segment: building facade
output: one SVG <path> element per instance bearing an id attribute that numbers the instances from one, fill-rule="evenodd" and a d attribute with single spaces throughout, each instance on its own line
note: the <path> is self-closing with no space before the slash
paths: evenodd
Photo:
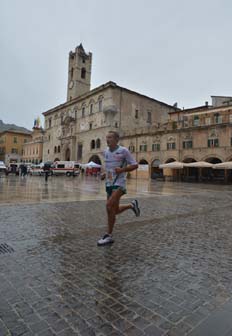
<path id="1" fill-rule="evenodd" d="M 179 109 L 176 104 L 172 106 L 119 86 L 113 82 L 106 83 L 94 89 L 90 90 L 92 54 L 85 52 L 81 44 L 75 51 L 69 53 L 67 98 L 66 102 L 43 113 L 45 120 L 45 130 L 43 154 L 43 161 L 66 160 L 72 160 L 84 163 L 91 161 L 102 164 L 102 151 L 106 146 L 105 138 L 109 130 L 115 130 L 119 132 L 121 137 L 121 144 L 129 148 L 139 164 L 139 169 L 131 173 L 132 176 L 148 178 L 153 176 L 156 172 L 160 173 L 159 164 L 175 161 L 187 162 L 204 161 L 214 163 L 232 160 L 232 97 L 212 96 L 212 104 L 184 110 Z M 176 172 L 164 170 L 163 174 L 172 175 Z"/>
<path id="2" fill-rule="evenodd" d="M 102 159 L 102 151 L 106 146 L 106 135 L 109 130 L 115 130 L 122 134 L 127 131 L 133 131 L 139 127 L 149 129 L 154 125 L 158 126 L 168 120 L 169 113 L 176 111 L 175 107 L 169 105 L 125 88 L 119 86 L 113 82 L 109 82 L 94 89 L 90 90 L 91 69 L 92 55 L 85 52 L 81 44 L 75 51 L 69 53 L 68 85 L 66 102 L 43 113 L 45 120 L 45 131 L 43 157 L 43 161 L 66 160 L 73 160 L 82 163 L 86 163 L 92 160 L 97 163 L 101 163 Z"/>
<path id="3" fill-rule="evenodd" d="M 215 164 L 223 162 L 232 161 L 232 112 L 231 97 L 220 97 L 212 96 L 212 105 L 206 105 L 195 108 L 183 110 L 177 110 L 169 114 L 169 120 L 158 127 L 136 129 L 133 133 L 132 131 L 125 132 L 122 138 L 123 144 L 135 152 L 137 159 L 140 164 L 147 165 L 148 176 L 152 177 L 153 173 L 160 172 L 159 165 L 165 163 L 177 161 L 186 163 L 204 161 Z M 171 176 L 177 172 L 166 168 L 164 172 L 166 176 Z M 185 169 L 182 173 L 197 173 L 196 170 L 188 171 Z"/>
<path id="4" fill-rule="evenodd" d="M 6 165 L 13 162 L 20 162 L 22 161 L 23 149 L 24 144 L 30 141 L 31 139 L 31 132 L 22 131 L 16 130 L 8 130 L 1 133 L 0 134 L 0 161 L 4 161 Z"/>
<path id="5" fill-rule="evenodd" d="M 23 144 L 22 161 L 28 163 L 38 164 L 42 162 L 43 154 L 43 138 L 44 132 L 42 128 L 38 126 L 33 127 L 33 128 L 30 141 L 27 142 Z"/>

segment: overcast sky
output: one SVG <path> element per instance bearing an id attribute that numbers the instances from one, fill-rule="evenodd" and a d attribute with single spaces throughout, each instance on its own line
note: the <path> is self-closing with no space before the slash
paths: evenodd
<path id="1" fill-rule="evenodd" d="M 68 53 L 81 43 L 87 52 L 92 51 L 93 57 L 91 89 L 111 80 L 122 86 L 149 96 L 172 105 L 177 101 L 179 108 L 203 105 L 207 101 L 211 102 L 210 95 L 232 95 L 231 83 L 232 73 L 232 45 L 231 41 L 232 23 L 232 0 L 116 0 L 0 0 L 0 118 L 6 123 L 11 123 L 31 129 L 35 118 L 40 116 L 42 121 L 41 113 L 66 101 L 68 60 Z"/>

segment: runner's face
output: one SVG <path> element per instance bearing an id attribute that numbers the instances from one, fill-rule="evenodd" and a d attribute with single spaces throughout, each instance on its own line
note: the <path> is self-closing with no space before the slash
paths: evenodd
<path id="1" fill-rule="evenodd" d="M 106 137 L 107 145 L 111 148 L 112 148 L 116 147 L 118 142 L 113 133 L 108 133 Z"/>

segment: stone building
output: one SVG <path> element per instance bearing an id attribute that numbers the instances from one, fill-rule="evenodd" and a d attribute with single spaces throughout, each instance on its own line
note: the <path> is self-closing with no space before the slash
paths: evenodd
<path id="1" fill-rule="evenodd" d="M 102 159 L 101 152 L 106 146 L 105 137 L 109 130 L 116 130 L 122 135 L 126 132 L 134 133 L 136 128 L 143 128 L 149 130 L 154 127 L 157 128 L 162 124 L 167 121 L 170 112 L 175 112 L 177 108 L 141 94 L 119 86 L 115 83 L 111 81 L 91 90 L 90 88 L 92 57 L 91 53 L 86 53 L 82 45 L 79 45 L 74 52 L 69 53 L 67 100 L 65 103 L 55 107 L 43 113 L 45 120 L 45 132 L 43 154 L 43 161 L 64 160 L 74 160 L 84 164 L 91 160 L 97 163 L 101 163 Z"/>
<path id="2" fill-rule="evenodd" d="M 28 163 L 32 163 L 37 164 L 41 162 L 42 162 L 43 150 L 43 136 L 44 132 L 42 128 L 38 125 L 39 126 L 35 125 L 33 128 L 30 141 L 26 142 L 23 146 L 22 161 Z"/>
<path id="3" fill-rule="evenodd" d="M 140 128 L 124 132 L 123 139 L 123 144 L 135 152 L 138 162 L 148 166 L 149 176 L 160 172 L 159 166 L 160 164 L 178 161 L 186 163 L 204 161 L 209 162 L 214 164 L 228 161 L 232 161 L 232 104 L 231 97 L 222 97 L 212 96 L 212 105 L 205 104 L 204 106 L 183 110 L 177 110 L 169 113 L 169 120 L 158 127 L 154 126 L 150 128 Z M 185 168 L 181 173 L 188 177 L 192 175 L 195 176 L 199 173 L 199 169 L 189 169 Z M 172 176 L 180 172 L 172 170 L 166 168 L 164 172 L 166 176 Z"/>
<path id="4" fill-rule="evenodd" d="M 6 165 L 13 162 L 20 162 L 22 161 L 23 149 L 24 144 L 30 141 L 31 139 L 31 133 L 32 132 L 28 131 L 10 129 L 0 133 L 0 161 L 4 161 Z"/>

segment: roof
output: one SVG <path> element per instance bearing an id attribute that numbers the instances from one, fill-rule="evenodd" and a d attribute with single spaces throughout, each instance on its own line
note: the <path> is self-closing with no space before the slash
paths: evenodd
<path id="1" fill-rule="evenodd" d="M 7 130 L 3 130 L 5 131 L 0 132 L 0 136 L 7 133 L 23 134 L 24 135 L 31 135 L 32 132 L 30 131 L 26 131 L 13 129 L 9 129 Z"/>
<path id="2" fill-rule="evenodd" d="M 150 97 L 137 92 L 120 86 L 115 83 L 116 82 L 110 81 L 106 83 L 97 87 L 82 95 L 78 97 L 59 105 L 42 113 L 45 116 L 51 113 L 61 109 L 61 108 L 70 106 L 76 103 L 86 99 L 94 94 L 95 94 L 109 88 L 116 88 L 127 92 L 133 94 L 149 99 L 154 102 L 158 103 L 162 105 L 173 109 L 174 110 L 180 110 L 170 105 Z"/>

